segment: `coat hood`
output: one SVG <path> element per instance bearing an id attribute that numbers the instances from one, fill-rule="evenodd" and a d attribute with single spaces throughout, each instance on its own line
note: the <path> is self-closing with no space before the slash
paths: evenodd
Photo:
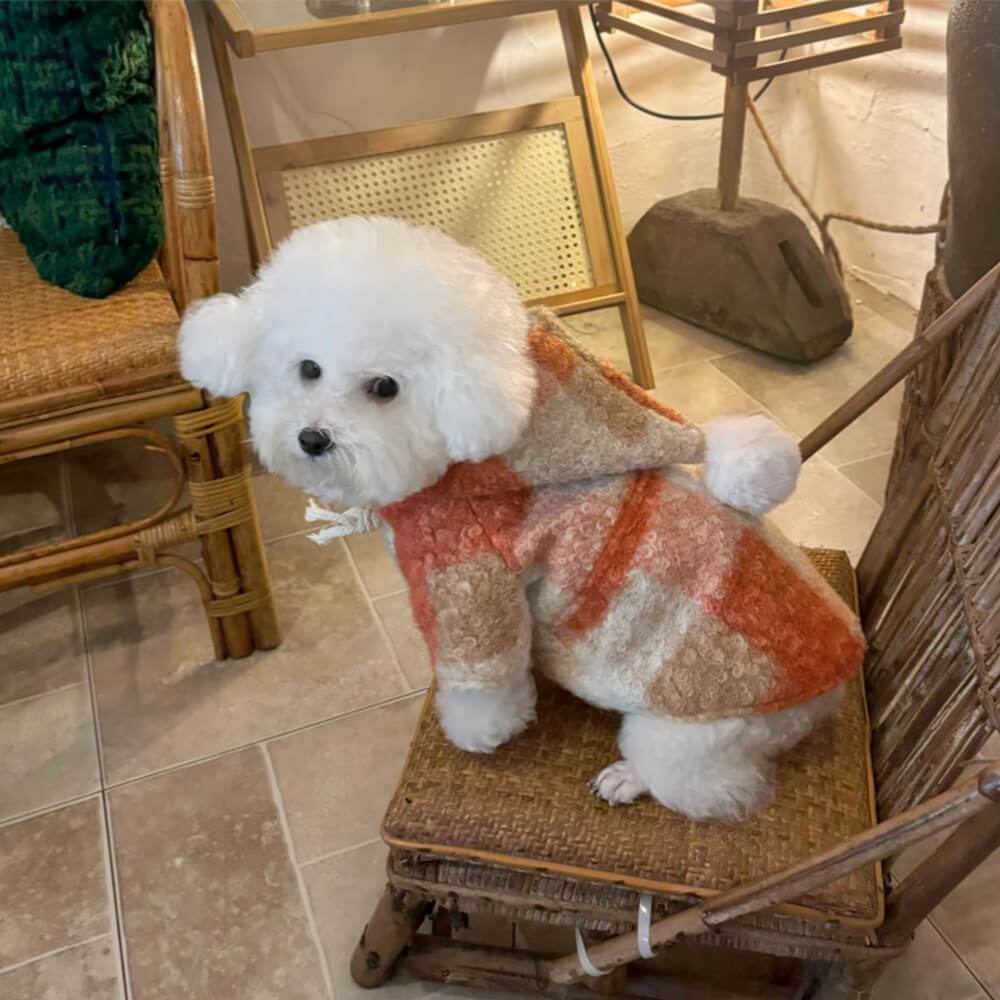
<path id="1" fill-rule="evenodd" d="M 704 459 L 704 437 L 701 430 L 639 388 L 606 361 L 598 359 L 581 346 L 552 314 L 538 311 L 528 339 L 528 350 L 538 378 L 531 417 L 524 433 L 508 452 L 477 463 L 453 464 L 443 478 L 423 492 L 439 498 L 480 497 L 623 474 L 635 470 L 659 468 L 678 463 L 698 463 Z"/>

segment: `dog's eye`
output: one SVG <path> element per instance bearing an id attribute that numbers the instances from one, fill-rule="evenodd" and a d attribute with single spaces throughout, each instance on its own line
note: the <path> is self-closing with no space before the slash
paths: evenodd
<path id="1" fill-rule="evenodd" d="M 388 376 L 381 376 L 372 380 L 368 386 L 368 394 L 377 398 L 386 400 L 394 398 L 399 393 L 399 387 L 397 382 L 392 378 Z"/>
<path id="2" fill-rule="evenodd" d="M 319 364 L 312 360 L 307 359 L 301 362 L 299 366 L 299 372 L 302 379 L 307 380 L 315 380 L 321 378 L 322 370 Z"/>

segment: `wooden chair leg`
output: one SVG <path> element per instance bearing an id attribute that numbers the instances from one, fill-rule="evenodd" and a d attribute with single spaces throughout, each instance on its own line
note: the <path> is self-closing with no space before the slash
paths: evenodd
<path id="1" fill-rule="evenodd" d="M 874 986 L 886 963 L 881 961 L 836 963 L 831 966 L 823 979 L 817 992 L 812 995 L 812 1000 L 869 1000 Z"/>
<path id="2" fill-rule="evenodd" d="M 414 892 L 394 889 L 390 884 L 386 889 L 364 931 L 352 957 L 350 969 L 353 980 L 363 988 L 374 988 L 382 985 L 392 976 L 399 958 L 412 941 L 420 925 L 433 906 L 433 901 Z"/>
<path id="3" fill-rule="evenodd" d="M 206 611 L 212 618 L 214 601 L 230 599 L 240 591 L 240 578 L 229 532 L 222 527 L 211 531 L 202 530 L 209 518 L 205 516 L 204 487 L 216 481 L 219 475 L 204 426 L 212 422 L 207 410 L 175 417 L 175 426 L 180 446 L 183 453 L 199 529 L 204 560 L 212 591 L 212 601 L 206 604 Z M 243 658 L 253 652 L 254 644 L 248 617 L 244 612 L 217 615 L 224 639 L 224 656 Z"/>
<path id="4" fill-rule="evenodd" d="M 247 431 L 240 403 L 240 418 L 238 422 L 223 424 L 210 437 L 221 475 L 228 479 L 245 485 L 244 501 L 253 515 L 239 520 L 230 528 L 238 570 L 243 582 L 245 594 L 254 599 L 246 603 L 256 649 L 273 649 L 280 644 L 281 636 L 271 588 L 271 579 L 250 483 L 250 460 L 246 443 Z"/>
<path id="5" fill-rule="evenodd" d="M 583 26 L 583 13 L 575 7 L 565 6 L 558 13 L 567 62 L 575 94 L 581 99 L 587 124 L 588 134 L 606 219 L 613 258 L 620 286 L 626 297 L 620 308 L 633 379 L 641 388 L 651 389 L 656 386 L 644 332 L 631 260 L 622 221 L 594 72 Z"/>
<path id="6" fill-rule="evenodd" d="M 246 434 L 241 398 L 217 401 L 204 409 L 175 417 L 175 427 L 188 464 L 192 505 L 212 584 L 213 599 L 207 608 L 208 614 L 221 620 L 229 656 L 246 656 L 255 649 L 269 649 L 278 645 L 280 636 L 263 545 L 252 494 L 249 460 L 244 442 Z"/>
<path id="7" fill-rule="evenodd" d="M 641 387 L 647 389 L 655 389 L 655 382 L 641 315 L 637 298 L 634 297 L 620 304 L 619 309 L 630 360 L 633 380 Z"/>

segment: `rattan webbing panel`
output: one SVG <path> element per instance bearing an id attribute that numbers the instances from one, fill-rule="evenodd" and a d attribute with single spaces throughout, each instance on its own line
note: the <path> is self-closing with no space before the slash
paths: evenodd
<path id="1" fill-rule="evenodd" d="M 290 225 L 297 228 L 325 219 L 355 214 L 391 216 L 440 230 L 477 249 L 509 278 L 527 300 L 591 288 L 594 279 L 565 127 L 554 126 L 286 170 L 281 174 Z"/>
<path id="2" fill-rule="evenodd" d="M 102 300 L 85 298 L 41 280 L 14 231 L 0 229 L 0 402 L 16 400 L 59 389 L 72 389 L 174 362 L 178 316 L 156 261 L 123 288 Z"/>
<path id="3" fill-rule="evenodd" d="M 619 717 L 584 704 L 547 682 L 539 685 L 538 723 L 492 755 L 471 755 L 456 749 L 444 738 L 428 700 L 399 786 L 385 818 L 383 837 L 392 847 L 497 866 L 542 870 L 565 878 L 618 884 L 670 895 L 708 895 L 782 869 L 867 829 L 875 822 L 867 714 L 861 674 L 854 676 L 837 717 L 820 728 L 779 761 L 775 800 L 762 814 L 742 822 L 690 821 L 647 799 L 613 809 L 589 794 L 587 782 L 619 756 L 616 745 Z M 880 869 L 870 865 L 800 900 L 796 912 L 817 919 L 835 918 L 860 927 L 880 924 L 883 910 Z M 844 553 L 821 550 L 809 553 L 825 576 L 856 606 L 853 573 Z"/>

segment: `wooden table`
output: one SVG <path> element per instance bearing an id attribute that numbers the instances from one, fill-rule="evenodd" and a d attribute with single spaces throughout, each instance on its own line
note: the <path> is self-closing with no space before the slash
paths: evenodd
<path id="1" fill-rule="evenodd" d="M 250 231 L 251 253 L 255 266 L 267 258 L 275 244 L 292 229 L 321 219 L 350 214 L 392 215 L 439 228 L 480 250 L 513 281 L 529 304 L 546 305 L 562 315 L 613 306 L 620 310 L 634 380 L 652 388 L 653 378 L 581 15 L 582 0 L 369 0 L 370 13 L 344 14 L 344 0 L 212 0 L 208 18 L 214 58 L 230 128 Z M 508 109 L 260 148 L 251 147 L 231 60 L 267 51 L 539 13 L 558 15 L 573 92 L 563 99 Z"/>

